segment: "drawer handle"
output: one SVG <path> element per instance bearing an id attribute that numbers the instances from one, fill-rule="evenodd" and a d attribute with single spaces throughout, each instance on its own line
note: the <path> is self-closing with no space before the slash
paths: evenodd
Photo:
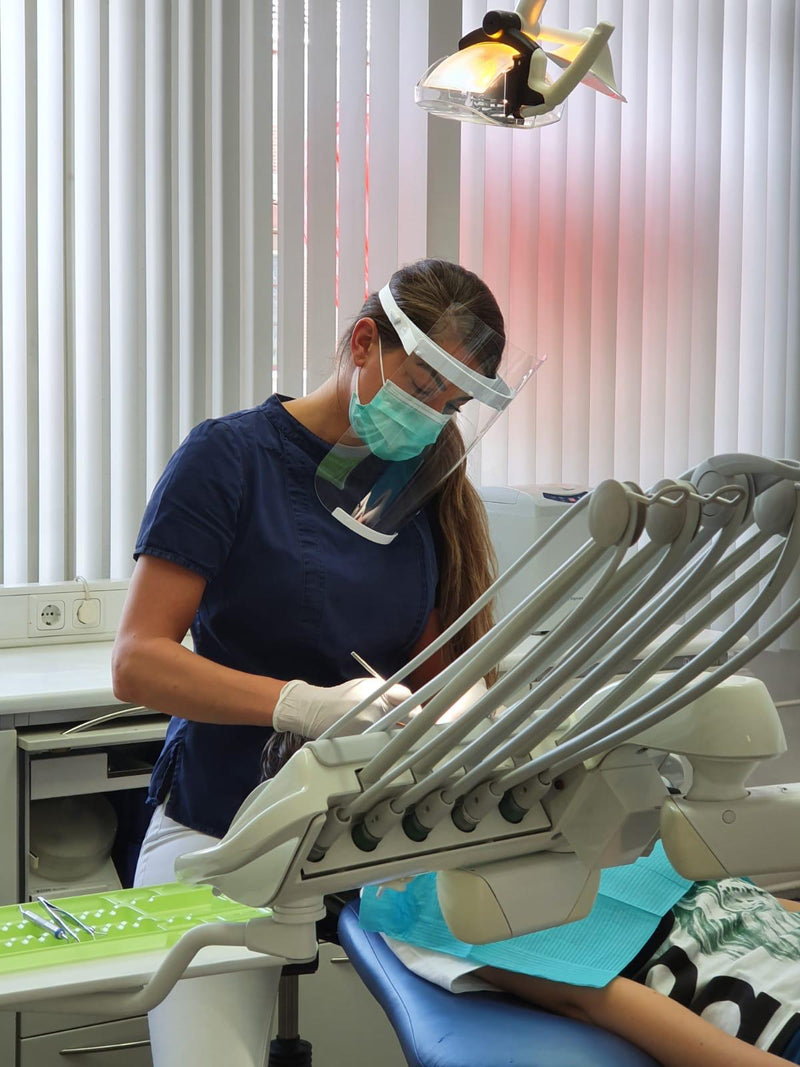
<path id="1" fill-rule="evenodd" d="M 349 957 L 345 956 L 340 956 L 336 957 L 331 957 L 330 962 L 331 964 L 350 963 Z"/>
<path id="2" fill-rule="evenodd" d="M 150 1045 L 150 1041 L 146 1039 L 135 1041 L 98 1046 L 85 1047 L 62 1049 L 59 1053 L 60 1056 L 65 1056 L 86 1055 L 94 1053 L 104 1053 L 146 1047 Z"/>

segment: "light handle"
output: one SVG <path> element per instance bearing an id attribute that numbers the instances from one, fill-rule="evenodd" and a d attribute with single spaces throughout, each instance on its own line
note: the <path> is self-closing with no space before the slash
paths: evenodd
<path id="1" fill-rule="evenodd" d="M 589 73 L 608 41 L 614 27 L 607 22 L 600 22 L 595 28 L 573 60 L 554 83 L 549 84 L 543 80 L 529 81 L 530 87 L 545 98 L 542 104 L 522 109 L 522 114 L 530 114 L 547 111 L 560 104 Z"/>

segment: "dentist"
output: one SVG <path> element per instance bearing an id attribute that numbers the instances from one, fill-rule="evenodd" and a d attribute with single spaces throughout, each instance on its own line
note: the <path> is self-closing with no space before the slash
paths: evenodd
<path id="1" fill-rule="evenodd" d="M 174 859 L 223 837 L 236 811 L 261 778 L 260 756 L 269 737 L 278 763 L 305 739 L 317 737 L 377 687 L 350 655 L 354 649 L 386 678 L 440 633 L 492 582 L 494 562 L 482 505 L 465 474 L 465 445 L 457 413 L 469 408 L 473 441 L 502 412 L 532 371 L 532 361 L 507 347 L 502 315 L 492 293 L 476 275 L 445 260 L 423 260 L 398 270 L 381 292 L 372 294 L 340 342 L 330 378 L 310 395 L 294 399 L 273 394 L 259 407 L 203 422 L 191 431 L 170 460 L 147 505 L 134 551 L 135 567 L 113 651 L 114 694 L 124 702 L 141 703 L 172 716 L 147 796 L 153 812 L 136 871 L 137 886 L 174 881 Z M 268 971 L 258 970 L 181 982 L 149 1019 L 155 1067 L 178 1064 L 262 1066 L 268 1052 Z M 492 625 L 487 609 L 408 682 L 415 689 Z M 410 694 L 397 685 L 366 708 L 352 729 L 363 729 Z M 190 629 L 194 651 L 182 643 Z"/>

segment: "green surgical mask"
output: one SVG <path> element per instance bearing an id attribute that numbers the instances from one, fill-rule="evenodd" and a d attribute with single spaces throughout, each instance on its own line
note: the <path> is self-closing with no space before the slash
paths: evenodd
<path id="1" fill-rule="evenodd" d="M 349 408 L 349 418 L 353 430 L 375 456 L 385 460 L 407 460 L 420 454 L 425 448 L 434 443 L 451 416 L 436 411 L 392 382 L 386 381 L 383 370 L 381 341 L 379 337 L 379 359 L 383 384 L 371 401 L 363 405 L 358 398 L 358 371 L 354 372 L 352 393 Z"/>

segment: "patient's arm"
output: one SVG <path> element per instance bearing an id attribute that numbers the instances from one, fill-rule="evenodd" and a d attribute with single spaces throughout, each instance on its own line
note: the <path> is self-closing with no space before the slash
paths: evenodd
<path id="1" fill-rule="evenodd" d="M 596 1025 L 620 1036 L 645 1051 L 665 1067 L 785 1067 L 786 1060 L 755 1048 L 717 1028 L 667 996 L 629 979 L 615 978 L 604 988 L 593 988 L 550 981 L 491 967 L 483 967 L 475 973 L 494 985 L 538 1006 L 562 1015 Z"/>
<path id="2" fill-rule="evenodd" d="M 777 902 L 781 904 L 786 910 L 793 912 L 800 912 L 800 900 L 794 900 L 776 897 Z"/>

